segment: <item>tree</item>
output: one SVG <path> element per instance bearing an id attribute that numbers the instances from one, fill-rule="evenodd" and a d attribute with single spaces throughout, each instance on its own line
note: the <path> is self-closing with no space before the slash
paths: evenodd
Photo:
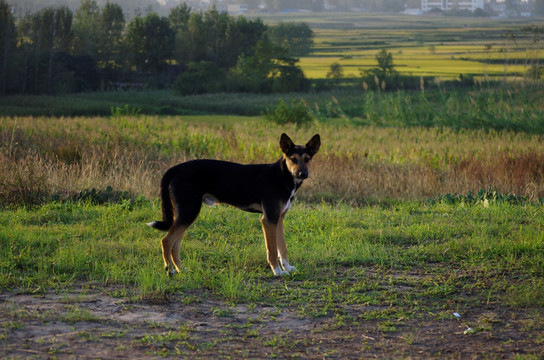
<path id="1" fill-rule="evenodd" d="M 132 57 L 131 62 L 137 69 L 144 71 L 159 72 L 164 69 L 168 59 L 172 56 L 173 52 L 174 38 L 174 33 L 170 26 L 168 19 L 164 17 L 160 17 L 155 13 L 150 13 L 145 18 L 139 17 L 134 18 L 129 24 L 127 38 L 128 46 Z"/>
<path id="2" fill-rule="evenodd" d="M 35 92 L 52 91 L 53 79 L 59 69 L 55 67 L 54 57 L 56 53 L 61 52 L 68 53 L 71 47 L 73 34 L 72 31 L 72 23 L 73 13 L 66 7 L 60 7 L 58 8 L 46 8 L 37 13 L 25 17 L 21 22 L 27 27 L 24 32 L 28 37 L 34 63 L 33 73 L 34 77 L 33 87 Z M 44 71 L 46 75 L 42 75 Z"/>
<path id="3" fill-rule="evenodd" d="M 94 58 L 98 57 L 99 50 L 101 47 L 101 27 L 99 23 L 100 14 L 100 10 L 95 0 L 82 0 L 80 6 L 76 12 L 74 18 L 74 24 L 73 28 L 74 36 L 74 54 L 88 55 Z"/>
<path id="4" fill-rule="evenodd" d="M 72 25 L 73 15 L 71 11 L 68 7 L 64 6 L 53 10 L 52 17 L 52 25 L 50 29 L 49 59 L 48 68 L 47 93 L 51 93 L 52 91 L 53 80 L 54 60 L 56 52 L 63 52 L 68 53 L 71 47 L 73 38 Z"/>
<path id="5" fill-rule="evenodd" d="M 396 74 L 396 70 L 394 69 L 393 58 L 392 54 L 388 52 L 383 48 L 375 57 L 378 64 L 377 71 L 373 72 L 378 76 L 378 78 L 382 80 L 389 76 Z"/>
<path id="6" fill-rule="evenodd" d="M 218 12 L 216 8 L 214 7 L 205 12 L 203 18 L 203 24 L 205 31 L 205 43 L 206 59 L 204 60 L 212 61 L 216 67 L 224 67 L 224 57 L 226 54 L 224 50 L 227 43 L 226 34 L 231 18 L 226 12 Z"/>
<path id="7" fill-rule="evenodd" d="M 281 22 L 277 25 L 269 27 L 267 32 L 271 42 L 279 46 L 286 48 L 291 56 L 303 56 L 308 54 L 313 46 L 313 32 L 307 23 Z"/>
<path id="8" fill-rule="evenodd" d="M 31 75 L 30 72 L 30 63 L 32 60 L 32 56 L 34 52 L 33 48 L 35 44 L 32 43 L 33 32 L 32 17 L 28 14 L 21 19 L 20 19 L 17 25 L 18 31 L 18 39 L 19 47 L 21 50 L 23 58 L 22 65 L 21 84 L 21 92 L 26 93 L 28 89 Z"/>
<path id="9" fill-rule="evenodd" d="M 188 69 L 177 78 L 174 84 L 174 88 L 182 95 L 189 95 L 218 92 L 224 90 L 224 81 L 225 75 L 224 71 L 216 67 L 212 62 L 206 61 L 202 61 L 197 63 L 191 63 L 188 65 Z"/>
<path id="10" fill-rule="evenodd" d="M 309 87 L 309 83 L 305 77 L 301 69 L 296 64 L 298 60 L 287 56 L 287 50 L 268 41 L 264 40 L 260 40 L 255 47 L 255 52 L 253 56 L 246 56 L 242 54 L 239 58 L 237 64 L 230 71 L 230 78 L 231 90 L 235 91 L 250 92 L 269 92 L 274 91 L 278 92 L 297 91 L 305 90 Z"/>
<path id="11" fill-rule="evenodd" d="M 178 52 L 184 54 L 180 62 L 185 64 L 189 62 L 196 62 L 206 60 L 206 46 L 205 27 L 202 13 L 192 13 L 187 23 L 187 30 L 181 34 L 181 40 L 177 44 Z"/>
<path id="12" fill-rule="evenodd" d="M 309 81 L 305 78 L 304 74 L 300 67 L 296 65 L 299 61 L 299 59 L 288 57 L 282 57 L 276 59 L 271 77 L 273 82 L 272 89 L 273 92 L 300 92 L 309 90 L 310 85 Z"/>
<path id="13" fill-rule="evenodd" d="M 375 57 L 378 66 L 365 71 L 361 71 L 364 80 L 370 82 L 375 81 L 377 87 L 384 89 L 388 82 L 395 82 L 398 75 L 397 71 L 394 69 L 393 58 L 392 54 L 387 51 L 386 49 L 382 49 Z"/>
<path id="14" fill-rule="evenodd" d="M 256 43 L 265 35 L 266 27 L 260 19 L 250 20 L 244 17 L 233 18 L 226 13 L 220 13 L 214 7 L 202 13 L 191 13 L 190 8 L 185 5 L 180 5 L 172 10 L 169 17 L 170 23 L 175 32 L 175 50 L 174 55 L 178 64 L 186 65 L 192 62 L 209 61 L 219 68 L 226 69 L 233 67 L 241 54 L 252 57 Z"/>
<path id="15" fill-rule="evenodd" d="M 235 65 L 240 55 L 243 54 L 250 56 L 254 55 L 256 46 L 257 44 L 265 35 L 267 27 L 260 19 L 253 20 L 249 20 L 245 17 L 239 17 L 235 19 L 232 18 L 228 25 L 226 34 L 225 35 L 227 40 L 224 52 L 224 65 L 229 68 Z"/>
<path id="16" fill-rule="evenodd" d="M 8 84 L 8 74 L 14 70 L 11 65 L 16 43 L 16 32 L 15 23 L 8 4 L 4 0 L 0 0 L 0 95 L 5 95 Z"/>
<path id="17" fill-rule="evenodd" d="M 183 32 L 187 31 L 187 25 L 191 15 L 191 8 L 185 3 L 183 3 L 172 9 L 171 9 L 170 13 L 168 17 L 171 26 L 174 31 L 179 32 Z"/>
<path id="18" fill-rule="evenodd" d="M 119 66 L 122 61 L 123 33 L 125 26 L 125 20 L 122 8 L 118 4 L 110 3 L 108 0 L 105 5 L 101 13 L 99 21 L 101 31 L 103 32 L 101 50 L 101 55 L 100 59 L 106 68 L 110 67 L 114 68 Z"/>
<path id="19" fill-rule="evenodd" d="M 254 51 L 254 55 L 249 56 L 244 54 L 240 55 L 235 66 L 230 69 L 229 73 L 230 79 L 229 83 L 231 91 L 239 92 L 267 92 L 271 91 L 271 85 L 269 78 L 273 68 L 273 59 L 278 53 L 285 54 L 285 50 L 272 44 L 268 41 L 261 40 L 257 44 Z"/>
<path id="20" fill-rule="evenodd" d="M 331 79 L 338 86 L 340 82 L 340 81 L 344 76 L 343 69 L 341 64 L 337 62 L 336 62 L 332 64 L 331 63 L 329 72 L 326 75 L 327 79 Z"/>

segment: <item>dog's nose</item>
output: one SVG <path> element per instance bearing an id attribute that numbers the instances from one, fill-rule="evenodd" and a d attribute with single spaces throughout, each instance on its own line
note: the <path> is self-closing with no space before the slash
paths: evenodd
<path id="1" fill-rule="evenodd" d="M 298 178 L 303 179 L 309 178 L 308 177 L 308 172 L 306 171 L 299 171 L 298 174 Z"/>

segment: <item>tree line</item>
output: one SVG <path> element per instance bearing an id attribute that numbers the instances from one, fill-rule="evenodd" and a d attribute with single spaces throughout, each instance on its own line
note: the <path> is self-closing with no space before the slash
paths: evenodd
<path id="1" fill-rule="evenodd" d="M 95 0 L 83 0 L 75 13 L 66 7 L 49 7 L 16 19 L 10 6 L 4 0 L 0 0 L 0 94 L 27 93 L 49 93 L 90 91 L 129 87 L 174 87 L 185 94 L 219 91 L 299 91 L 307 89 L 309 85 L 295 58 L 308 52 L 313 44 L 313 33 L 306 23 L 280 23 L 274 26 L 267 26 L 259 19 L 252 20 L 242 17 L 233 17 L 214 8 L 201 12 L 192 11 L 185 3 L 173 8 L 166 17 L 153 13 L 137 16 L 127 21 L 122 9 L 118 4 L 107 1 L 103 7 L 98 6 Z"/>

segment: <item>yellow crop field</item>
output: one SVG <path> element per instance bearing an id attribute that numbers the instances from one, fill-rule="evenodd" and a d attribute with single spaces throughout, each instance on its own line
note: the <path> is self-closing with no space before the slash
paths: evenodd
<path id="1" fill-rule="evenodd" d="M 485 76 L 495 76 L 507 74 L 511 75 L 525 73 L 526 67 L 522 61 L 522 54 L 517 53 L 508 55 L 509 62 L 515 59 L 521 60 L 516 64 L 509 63 L 505 65 L 505 62 L 486 63 L 485 60 L 492 59 L 504 60 L 505 54 L 492 53 L 488 54 L 483 52 L 477 53 L 466 53 L 453 55 L 446 50 L 441 50 L 437 47 L 436 53 L 430 53 L 427 49 L 419 48 L 406 50 L 388 49 L 393 55 L 396 70 L 403 75 L 426 76 L 434 76 L 446 78 L 452 78 L 457 77 L 461 74 L 475 74 Z M 359 76 L 360 72 L 376 66 L 375 56 L 377 52 L 368 50 L 350 53 L 349 56 L 340 56 L 328 53 L 318 57 L 312 56 L 300 58 L 300 65 L 308 78 L 325 78 L 330 69 L 331 64 L 336 63 L 342 65 L 344 76 Z"/>
<path id="2" fill-rule="evenodd" d="M 458 78 L 460 74 L 476 76 L 523 76 L 529 69 L 528 65 L 533 59 L 541 58 L 544 52 L 539 50 L 544 44 L 535 43 L 534 39 L 518 37 L 514 40 L 511 35 L 523 27 L 531 24 L 531 20 L 518 19 L 496 20 L 485 18 L 465 18 L 368 14 L 364 13 L 351 13 L 347 14 L 297 14 L 283 21 L 303 21 L 309 23 L 315 34 L 313 51 L 307 56 L 300 58 L 300 65 L 306 76 L 313 79 L 325 78 L 333 63 L 341 64 L 344 76 L 359 76 L 361 71 L 376 66 L 375 55 L 384 48 L 391 53 L 397 70 L 401 75 L 426 76 L 434 76 L 442 78 Z M 271 21 L 273 16 L 263 19 Z"/>

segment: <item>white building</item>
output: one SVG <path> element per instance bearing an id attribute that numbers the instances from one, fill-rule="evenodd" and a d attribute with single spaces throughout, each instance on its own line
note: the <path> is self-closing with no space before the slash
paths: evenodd
<path id="1" fill-rule="evenodd" d="M 473 13 L 477 8 L 484 9 L 484 0 L 421 0 L 421 3 L 423 12 L 427 12 L 435 8 L 437 8 L 443 11 L 449 11 L 454 9 L 459 10 L 469 10 Z"/>

